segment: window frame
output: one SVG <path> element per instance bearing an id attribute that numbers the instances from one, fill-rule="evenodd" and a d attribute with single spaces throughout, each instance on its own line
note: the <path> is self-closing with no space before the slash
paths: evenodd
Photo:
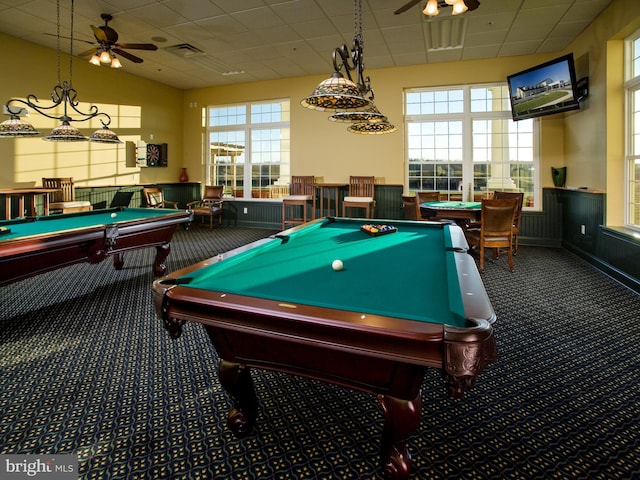
<path id="1" fill-rule="evenodd" d="M 640 162 L 640 147 L 635 152 L 634 137 L 640 135 L 640 122 L 634 121 L 634 93 L 640 102 L 640 28 L 626 38 L 624 44 L 624 79 L 625 105 L 624 120 L 625 124 L 624 179 L 624 226 L 630 229 L 640 231 L 640 201 L 633 198 L 635 192 L 640 191 L 640 180 L 634 180 L 634 162 Z M 636 67 L 637 71 L 634 77 L 634 57 L 639 63 Z M 638 219 L 637 223 L 633 217 L 634 212 Z M 636 113 L 640 116 L 640 108 Z"/>
<path id="2" fill-rule="evenodd" d="M 291 98 L 280 98 L 279 99 L 261 100 L 210 105 L 206 107 L 204 114 L 205 132 L 204 146 L 205 150 L 205 177 L 207 184 L 219 184 L 220 180 L 216 176 L 216 170 L 218 165 L 212 155 L 211 140 L 212 134 L 216 132 L 243 132 L 244 151 L 242 155 L 244 156 L 242 182 L 243 195 L 239 197 L 234 196 L 233 192 L 237 185 L 232 186 L 231 195 L 225 184 L 225 195 L 240 200 L 257 200 L 264 199 L 273 200 L 272 194 L 277 194 L 277 198 L 281 197 L 284 191 L 288 189 L 288 185 L 290 180 L 291 156 L 290 146 L 291 142 L 291 123 L 290 119 L 291 109 Z M 264 144 L 266 140 L 258 138 L 257 132 L 275 130 L 286 131 L 286 136 L 280 140 L 279 162 L 266 162 L 252 161 L 254 154 L 254 144 Z M 264 188 L 260 185 L 254 188 L 252 182 L 254 178 L 253 172 L 256 167 L 270 167 L 278 164 L 279 174 L 277 178 L 280 182 L 275 184 L 278 188 L 269 189 L 268 195 L 264 196 Z M 212 109 L 232 109 L 238 107 L 245 108 L 245 122 L 219 125 L 211 125 Z M 276 105 L 286 105 L 286 108 L 281 110 L 280 115 L 286 118 L 275 121 L 253 121 L 254 115 L 264 115 L 265 113 L 255 111 L 266 105 Z M 253 193 L 256 188 L 259 192 L 259 196 L 254 198 Z M 260 152 L 255 152 L 256 156 L 260 156 Z M 274 185 L 273 181 L 270 185 Z"/>
<path id="3" fill-rule="evenodd" d="M 479 88 L 507 88 L 506 82 L 489 83 L 410 88 L 404 90 L 403 101 L 405 129 L 406 133 L 405 144 L 405 166 L 404 179 L 405 187 L 410 191 L 410 165 L 415 165 L 410 160 L 410 124 L 422 122 L 443 122 L 460 121 L 462 125 L 462 178 L 461 183 L 463 187 L 461 191 L 463 200 L 473 201 L 472 195 L 477 192 L 469 193 L 469 184 L 474 185 L 474 165 L 480 165 L 479 161 L 474 162 L 473 151 L 473 121 L 478 120 L 507 120 L 513 122 L 508 97 L 504 99 L 506 108 L 502 110 L 472 111 L 472 90 Z M 435 113 L 422 113 L 412 114 L 408 113 L 407 94 L 414 93 L 451 91 L 452 90 L 463 90 L 462 112 L 456 113 Z M 523 204 L 523 209 L 533 211 L 542 209 L 541 198 L 540 173 L 540 145 L 539 138 L 540 134 L 539 119 L 528 119 L 532 122 L 531 145 L 533 153 L 532 158 L 533 205 Z M 508 159 L 499 163 L 503 165 L 508 165 L 509 169 L 519 162 Z M 459 162 L 455 161 L 443 162 L 443 166 Z"/>

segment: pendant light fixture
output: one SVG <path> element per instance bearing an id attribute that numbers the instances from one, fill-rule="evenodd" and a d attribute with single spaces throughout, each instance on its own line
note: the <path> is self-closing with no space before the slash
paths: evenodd
<path id="1" fill-rule="evenodd" d="M 19 114 L 24 111 L 20 104 L 48 118 L 61 121 L 60 125 L 54 128 L 43 140 L 61 142 L 90 141 L 104 143 L 122 143 L 114 132 L 109 129 L 111 119 L 109 115 L 99 111 L 97 106 L 91 106 L 87 114 L 79 110 L 76 90 L 72 86 L 73 32 L 74 6 L 74 0 L 71 0 L 71 27 L 69 66 L 69 81 L 61 81 L 60 24 L 60 0 L 57 0 L 57 68 L 58 84 L 54 87 L 51 97 L 53 104 L 48 106 L 41 105 L 36 95 L 28 94 L 25 100 L 13 98 L 6 102 L 5 109 L 11 117 L 0 124 L 0 138 L 14 138 L 41 135 L 30 123 L 20 119 Z M 87 121 L 94 118 L 98 118 L 102 124 L 102 128 L 96 131 L 87 139 L 73 123 Z M 48 111 L 55 111 L 62 107 L 62 115 L 49 114 Z M 76 115 L 75 119 L 70 115 Z"/>
<path id="2" fill-rule="evenodd" d="M 333 51 L 333 61 L 334 71 L 331 77 L 321 82 L 311 94 L 300 102 L 303 107 L 316 110 L 336 112 L 328 118 L 335 122 L 350 122 L 361 126 L 355 129 L 347 128 L 350 132 L 362 134 L 373 133 L 367 131 L 367 125 L 379 124 L 374 133 L 390 133 L 396 129 L 376 107 L 374 101 L 374 93 L 370 83 L 370 78 L 364 76 L 362 21 L 362 0 L 354 0 L 354 37 L 351 50 L 344 44 Z M 357 71 L 356 81 L 352 78 L 351 71 Z M 347 77 L 342 74 L 343 69 Z"/>

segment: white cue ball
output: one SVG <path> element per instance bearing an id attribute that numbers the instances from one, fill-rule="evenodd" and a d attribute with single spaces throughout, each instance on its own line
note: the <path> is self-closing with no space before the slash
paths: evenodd
<path id="1" fill-rule="evenodd" d="M 113 212 L 115 213 L 111 213 L 111 218 L 115 218 L 117 217 L 117 213 Z"/>
<path id="2" fill-rule="evenodd" d="M 332 262 L 332 266 L 333 270 L 338 271 L 342 270 L 343 268 L 343 262 L 340 260 L 335 260 Z"/>

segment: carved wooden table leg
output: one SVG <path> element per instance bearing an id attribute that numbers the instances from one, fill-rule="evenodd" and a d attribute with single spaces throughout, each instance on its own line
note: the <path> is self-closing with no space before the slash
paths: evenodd
<path id="1" fill-rule="evenodd" d="M 164 262 L 168 256 L 170 252 L 170 243 L 166 243 L 156 247 L 156 255 L 153 267 L 154 273 L 157 277 L 165 275 L 167 272 L 167 268 Z"/>
<path id="2" fill-rule="evenodd" d="M 114 267 L 116 270 L 120 270 L 123 268 L 124 264 L 124 254 L 121 252 L 119 252 L 113 255 L 113 261 Z"/>
<path id="3" fill-rule="evenodd" d="M 421 395 L 420 391 L 414 400 L 408 401 L 382 395 L 378 395 L 378 400 L 383 410 L 384 418 L 384 424 L 381 449 L 381 458 L 385 477 L 394 480 L 404 480 L 408 478 L 411 470 L 411 457 L 407 447 L 407 440 L 419 425 L 421 417 Z"/>
<path id="4" fill-rule="evenodd" d="M 219 364 L 219 375 L 220 381 L 223 387 L 231 397 L 233 404 L 233 408 L 228 412 L 227 426 L 239 437 L 243 437 L 249 434 L 254 427 L 257 416 L 257 410 L 258 404 L 253 383 L 251 377 L 249 368 L 240 364 L 233 363 L 221 360 Z"/>

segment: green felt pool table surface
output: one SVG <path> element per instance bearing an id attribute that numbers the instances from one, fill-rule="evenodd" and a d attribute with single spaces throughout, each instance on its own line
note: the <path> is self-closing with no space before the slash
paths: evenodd
<path id="1" fill-rule="evenodd" d="M 465 327 L 464 299 L 456 269 L 456 255 L 462 254 L 453 250 L 451 232 L 452 226 L 437 223 L 395 222 L 397 232 L 374 236 L 360 229 L 367 221 L 341 219 L 337 221 L 318 221 L 282 235 L 287 241 L 276 238 L 259 246 L 187 274 L 176 282 L 180 285 L 287 302 L 459 326 Z M 332 262 L 337 259 L 343 262 L 344 268 L 339 271 L 332 270 Z"/>
<path id="2" fill-rule="evenodd" d="M 163 209 L 135 208 L 128 208 L 124 209 L 111 209 L 90 211 L 79 214 L 53 215 L 28 219 L 24 219 L 2 222 L 0 224 L 12 230 L 0 236 L 0 242 L 31 236 L 44 235 L 69 230 L 84 229 L 126 222 L 131 222 L 175 214 L 177 210 Z"/>

